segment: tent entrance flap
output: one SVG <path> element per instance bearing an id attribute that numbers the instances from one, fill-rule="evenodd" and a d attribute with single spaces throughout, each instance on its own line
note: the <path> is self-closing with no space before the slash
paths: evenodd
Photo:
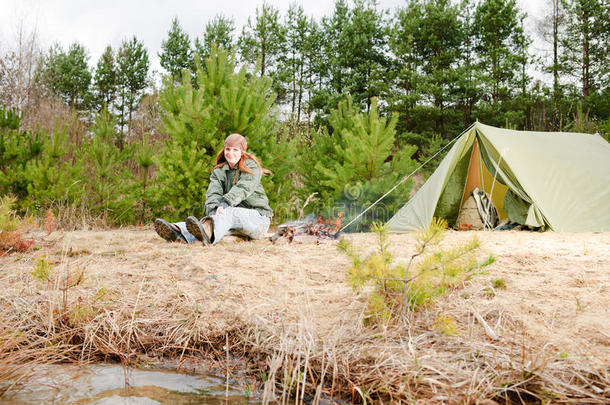
<path id="1" fill-rule="evenodd" d="M 471 158 L 473 148 L 471 143 L 469 148 L 464 150 L 463 156 L 459 157 L 452 172 L 450 173 L 446 183 L 440 196 L 434 213 L 434 217 L 441 218 L 445 218 L 450 226 L 454 226 L 457 220 L 461 206 L 461 199 L 468 174 L 468 168 Z"/>
<path id="2" fill-rule="evenodd" d="M 486 166 L 481 158 L 479 144 L 478 140 L 475 140 L 470 157 L 468 172 L 460 204 L 460 210 L 475 188 L 485 191 L 491 197 L 493 204 L 496 208 L 500 219 L 504 219 L 508 216 L 504 211 L 504 199 L 508 187 L 500 182 L 498 178 L 493 176 Z"/>

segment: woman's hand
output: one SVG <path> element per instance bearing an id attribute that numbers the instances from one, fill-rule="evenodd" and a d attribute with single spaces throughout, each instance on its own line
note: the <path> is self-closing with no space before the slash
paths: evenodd
<path id="1" fill-rule="evenodd" d="M 221 214 L 224 212 L 224 208 L 221 206 L 219 206 L 216 211 L 216 215 L 220 215 Z"/>

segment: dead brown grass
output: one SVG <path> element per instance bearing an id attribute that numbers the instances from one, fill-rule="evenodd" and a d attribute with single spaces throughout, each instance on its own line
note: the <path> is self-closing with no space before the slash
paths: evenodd
<path id="1" fill-rule="evenodd" d="M 301 400 L 317 402 L 320 398 L 415 403 L 475 403 L 489 397 L 501 402 L 606 403 L 610 397 L 610 315 L 609 234 L 589 234 L 450 232 L 444 242 L 455 245 L 477 234 L 485 253 L 495 255 L 497 262 L 432 307 L 413 314 L 402 324 L 372 328 L 363 326 L 362 317 L 366 307 L 365 293 L 355 293 L 346 285 L 348 261 L 332 243 L 273 245 L 266 241 L 222 244 L 211 249 L 199 245 L 167 244 L 148 228 L 127 230 L 55 232 L 48 236 L 42 231 L 35 235 L 40 250 L 0 258 L 0 304 L 11 317 L 12 325 L 28 336 L 37 336 L 64 348 L 62 358 L 89 362 L 116 358 L 130 365 L 167 357 L 214 360 L 230 375 L 254 380 L 267 401 Z M 410 235 L 390 235 L 392 252 L 399 262 L 413 254 Z M 374 248 L 374 235 L 362 234 L 347 236 L 363 253 Z M 42 256 L 52 265 L 48 279 L 35 278 L 32 269 Z M 443 335 L 434 324 L 452 317 L 460 334 L 456 336 Z"/>

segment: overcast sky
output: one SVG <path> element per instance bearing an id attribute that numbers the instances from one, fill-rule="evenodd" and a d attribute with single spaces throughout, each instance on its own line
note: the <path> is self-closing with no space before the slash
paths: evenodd
<path id="1" fill-rule="evenodd" d="M 76 40 L 87 48 L 91 56 L 89 63 L 94 66 L 108 43 L 115 49 L 119 47 L 122 40 L 134 36 L 143 42 L 149 53 L 152 69 L 161 70 L 157 56 L 162 42 L 166 37 L 173 18 L 177 16 L 183 29 L 188 33 L 192 40 L 196 37 L 202 37 L 205 25 L 211 19 L 218 14 L 234 18 L 236 29 L 235 36 L 239 35 L 242 26 L 246 25 L 248 17 L 254 18 L 257 5 L 261 5 L 263 0 L 120 0 L 2 0 L 0 8 L 0 49 L 13 49 L 20 22 L 24 25 L 26 32 L 36 29 L 42 48 L 46 49 L 54 42 L 59 42 L 65 49 Z M 267 4 L 275 5 L 284 16 L 291 1 L 301 5 L 308 16 L 314 16 L 318 21 L 322 16 L 331 14 L 334 7 L 334 0 L 266 0 Z M 517 0 L 522 9 L 532 15 L 542 15 L 544 0 Z M 376 0 L 380 8 L 392 10 L 405 4 L 406 0 Z"/>

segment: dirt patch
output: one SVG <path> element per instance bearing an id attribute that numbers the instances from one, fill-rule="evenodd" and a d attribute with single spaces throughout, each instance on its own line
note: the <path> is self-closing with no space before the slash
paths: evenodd
<path id="1" fill-rule="evenodd" d="M 448 232 L 443 244 L 450 247 L 476 235 L 480 241 L 484 255 L 492 254 L 498 260 L 479 275 L 413 318 L 411 328 L 364 328 L 361 317 L 366 308 L 365 293 L 356 293 L 346 284 L 347 257 L 339 253 L 334 242 L 273 245 L 267 241 L 224 243 L 212 248 L 165 242 L 151 228 L 104 231 L 53 232 L 50 236 L 35 234 L 39 251 L 0 258 L 0 300 L 14 311 L 14 321 L 30 326 L 40 321 L 42 331 L 61 318 L 57 308 L 70 312 L 62 324 L 77 331 L 81 356 L 115 355 L 133 352 L 159 357 L 170 351 L 188 353 L 239 331 L 239 343 L 261 350 L 268 378 L 291 379 L 286 370 L 305 370 L 301 374 L 294 372 L 296 387 L 305 386 L 303 393 L 334 395 L 350 389 L 355 396 L 380 395 L 396 400 L 406 400 L 409 394 L 427 398 L 432 402 L 468 402 L 510 391 L 514 385 L 534 374 L 552 399 L 599 398 L 610 395 L 606 385 L 610 364 L 610 233 Z M 414 249 L 411 235 L 390 235 L 389 239 L 396 262 L 407 261 Z M 460 332 L 455 338 L 436 333 L 432 322 L 440 313 L 454 317 Z M 374 251 L 374 236 L 370 234 L 346 235 L 362 253 Z M 601 382 L 570 391 L 568 386 L 576 373 L 595 375 L 588 380 Z M 46 281 L 32 275 L 40 259 L 50 262 L 51 274 Z M 83 282 L 60 292 L 70 274 L 84 271 Z M 476 316 L 481 316 L 500 338 L 492 342 Z M 541 399 L 540 391 L 531 393 Z"/>

